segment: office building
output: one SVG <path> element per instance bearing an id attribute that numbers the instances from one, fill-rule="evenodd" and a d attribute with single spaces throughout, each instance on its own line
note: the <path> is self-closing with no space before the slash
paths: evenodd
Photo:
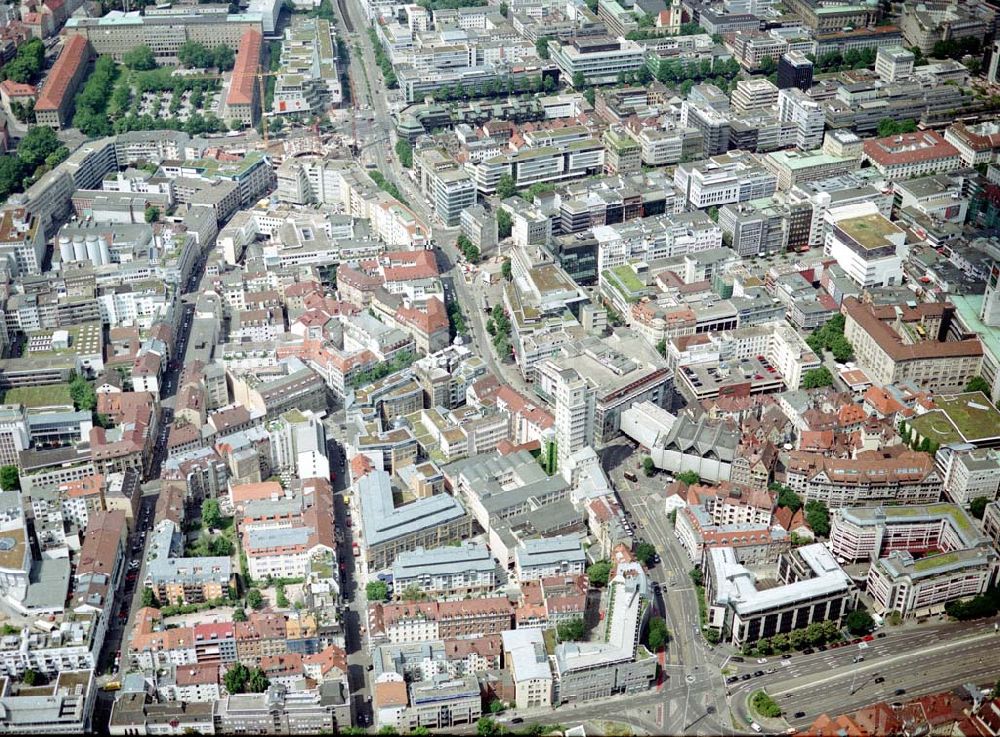
<path id="1" fill-rule="evenodd" d="M 906 551 L 894 551 L 887 557 L 875 561 L 869 570 L 865 589 L 873 602 L 875 612 L 884 615 L 896 611 L 904 617 L 929 615 L 943 613 L 948 602 L 980 595 L 995 583 L 1000 565 L 1000 557 L 992 547 L 986 546 L 943 553 L 934 553 L 918 558 Z"/>
<path id="2" fill-rule="evenodd" d="M 792 88 L 797 88 L 802 91 L 807 91 L 812 87 L 813 71 L 813 63 L 801 52 L 792 50 L 782 54 L 777 66 L 777 87 L 782 90 Z"/>
<path id="3" fill-rule="evenodd" d="M 554 576 L 580 575 L 584 572 L 587 562 L 580 538 L 573 536 L 558 536 L 554 537 L 523 540 L 514 552 L 515 570 L 519 581 L 536 580 Z"/>
<path id="4" fill-rule="evenodd" d="M 449 546 L 428 550 L 420 548 L 398 554 L 392 566 L 394 591 L 401 594 L 413 588 L 431 596 L 490 592 L 497 584 L 497 565 L 486 546 L 478 543 L 466 542 L 458 546 Z"/>
<path id="5" fill-rule="evenodd" d="M 703 572 L 709 612 L 707 626 L 719 633 L 722 640 L 738 648 L 773 635 L 803 628 L 815 622 L 834 621 L 839 625 L 848 612 L 853 610 L 857 595 L 853 581 L 822 543 L 803 546 L 779 557 L 777 575 L 780 585 L 759 588 L 757 576 L 737 561 L 734 548 L 714 548 L 707 551 Z"/>
<path id="6" fill-rule="evenodd" d="M 878 48 L 876 59 L 875 70 L 881 80 L 887 83 L 893 83 L 909 79 L 913 75 L 915 57 L 913 53 L 901 46 L 883 46 Z"/>
<path id="7" fill-rule="evenodd" d="M 864 159 L 868 161 L 889 180 L 898 180 L 920 175 L 926 175 L 947 172 L 958 168 L 961 163 L 960 152 L 937 132 L 928 130 L 896 135 L 864 141 Z"/>
<path id="8" fill-rule="evenodd" d="M 979 372 L 983 357 L 983 347 L 978 337 L 955 334 L 952 328 L 955 317 L 955 307 L 947 303 L 923 303 L 915 305 L 884 305 L 864 304 L 851 296 L 842 301 L 846 315 L 845 336 L 854 348 L 856 359 L 875 384 L 884 385 L 910 381 L 931 392 L 959 391 Z"/>
<path id="9" fill-rule="evenodd" d="M 645 62 L 645 49 L 634 41 L 614 39 L 606 36 L 576 36 L 572 40 L 550 42 L 550 54 L 552 59 L 558 66 L 565 82 L 572 84 L 575 75 L 582 74 L 587 85 L 615 83 L 621 73 L 631 73 L 637 71 Z"/>
<path id="10" fill-rule="evenodd" d="M 1000 498 L 1000 451 L 990 448 L 977 449 L 970 444 L 958 443 L 941 446 L 936 455 L 937 464 L 943 475 L 945 496 L 953 502 L 964 507 L 969 505 L 975 498 L 985 498 L 990 501 Z"/>
<path id="11" fill-rule="evenodd" d="M 553 678 L 542 630 L 535 628 L 514 630 L 502 633 L 504 658 L 514 683 L 515 691 L 514 705 L 519 709 L 552 706 Z"/>
<path id="12" fill-rule="evenodd" d="M 159 63 L 176 64 L 178 51 L 183 44 L 190 41 L 213 47 L 221 44 L 237 50 L 244 32 L 252 30 L 262 33 L 262 16 L 258 13 L 227 14 L 219 12 L 219 6 L 182 6 L 174 8 L 127 12 L 113 10 L 99 18 L 70 17 L 65 24 L 65 32 L 68 37 L 79 35 L 89 39 L 94 50 L 99 55 L 108 55 L 121 63 L 124 54 L 140 45 L 149 46 Z"/>
<path id="13" fill-rule="evenodd" d="M 639 641 L 649 613 L 648 603 L 650 596 L 649 582 L 641 565 L 634 563 L 618 563 L 615 575 L 609 582 L 608 610 L 599 624 L 599 637 L 586 642 L 562 642 L 556 645 L 551 659 L 554 678 L 552 700 L 554 704 L 583 702 L 620 694 L 629 694 L 646 690 L 656 673 L 656 660 Z"/>
<path id="14" fill-rule="evenodd" d="M 940 503 L 922 506 L 871 506 L 834 509 L 831 520 L 830 547 L 835 556 L 853 563 L 887 557 L 892 551 L 905 551 L 921 555 L 937 552 L 944 553 L 988 545 L 988 539 L 978 532 L 974 522 L 965 510 L 954 504 Z"/>
<path id="15" fill-rule="evenodd" d="M 906 231 L 877 212 L 874 204 L 869 204 L 865 209 L 868 213 L 859 215 L 856 207 L 839 208 L 825 213 L 827 232 L 823 251 L 834 258 L 850 279 L 863 288 L 897 286 L 903 282 L 903 260 L 907 252 L 905 247 Z"/>
<path id="16" fill-rule="evenodd" d="M 800 89 L 793 86 L 779 90 L 778 97 L 778 117 L 780 121 L 792 123 L 796 126 L 795 146 L 801 151 L 811 151 L 822 146 L 825 123 L 824 114 L 821 105 Z"/>
<path id="17" fill-rule="evenodd" d="M 757 111 L 768 110 L 777 104 L 779 89 L 768 80 L 763 78 L 754 78 L 754 79 L 738 81 L 731 97 L 731 105 L 733 113 L 739 116 L 744 116 Z"/>
<path id="18" fill-rule="evenodd" d="M 591 382 L 574 369 L 568 368 L 553 371 L 557 381 L 554 394 L 555 400 L 555 426 L 557 451 L 560 461 L 564 461 L 579 449 L 593 445 L 596 405 L 596 390 Z"/>
<path id="19" fill-rule="evenodd" d="M 457 499 L 447 494 L 438 494 L 395 507 L 389 473 L 381 470 L 371 470 L 356 482 L 356 496 L 362 519 L 363 555 L 369 570 L 381 570 L 391 566 L 399 553 L 414 550 L 419 547 L 433 548 L 470 537 L 472 530 L 472 520 Z"/>

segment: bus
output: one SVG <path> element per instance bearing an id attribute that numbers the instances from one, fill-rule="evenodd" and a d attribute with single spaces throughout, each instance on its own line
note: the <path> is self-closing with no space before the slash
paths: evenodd
<path id="1" fill-rule="evenodd" d="M 490 312 L 490 307 L 488 297 L 486 294 L 483 294 L 483 309 L 484 313 L 489 314 Z"/>

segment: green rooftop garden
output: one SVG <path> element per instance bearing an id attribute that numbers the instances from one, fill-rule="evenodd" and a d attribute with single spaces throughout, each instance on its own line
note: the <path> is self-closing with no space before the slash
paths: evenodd
<path id="1" fill-rule="evenodd" d="M 10 389 L 3 395 L 2 404 L 20 404 L 30 408 L 47 407 L 65 405 L 71 407 L 75 406 L 70 394 L 68 383 L 35 387 L 17 387 Z"/>

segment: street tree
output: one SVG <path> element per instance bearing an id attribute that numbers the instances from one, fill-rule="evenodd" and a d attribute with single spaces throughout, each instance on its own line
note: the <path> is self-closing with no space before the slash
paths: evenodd
<path id="1" fill-rule="evenodd" d="M 649 648 L 654 652 L 658 652 L 664 649 L 669 641 L 670 637 L 665 620 L 660 617 L 652 617 L 649 622 L 648 640 Z"/>
<path id="2" fill-rule="evenodd" d="M 865 609 L 856 609 L 848 614 L 846 621 L 848 631 L 855 635 L 862 635 L 870 633 L 874 627 L 874 621 L 871 615 Z"/>

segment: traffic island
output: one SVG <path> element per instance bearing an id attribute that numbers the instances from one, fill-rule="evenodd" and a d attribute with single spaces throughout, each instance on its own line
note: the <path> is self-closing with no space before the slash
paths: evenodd
<path id="1" fill-rule="evenodd" d="M 766 732 L 784 732 L 789 726 L 782 717 L 782 710 L 778 703 L 763 690 L 763 688 L 751 693 L 747 698 L 747 712 L 752 720 L 762 727 Z"/>

